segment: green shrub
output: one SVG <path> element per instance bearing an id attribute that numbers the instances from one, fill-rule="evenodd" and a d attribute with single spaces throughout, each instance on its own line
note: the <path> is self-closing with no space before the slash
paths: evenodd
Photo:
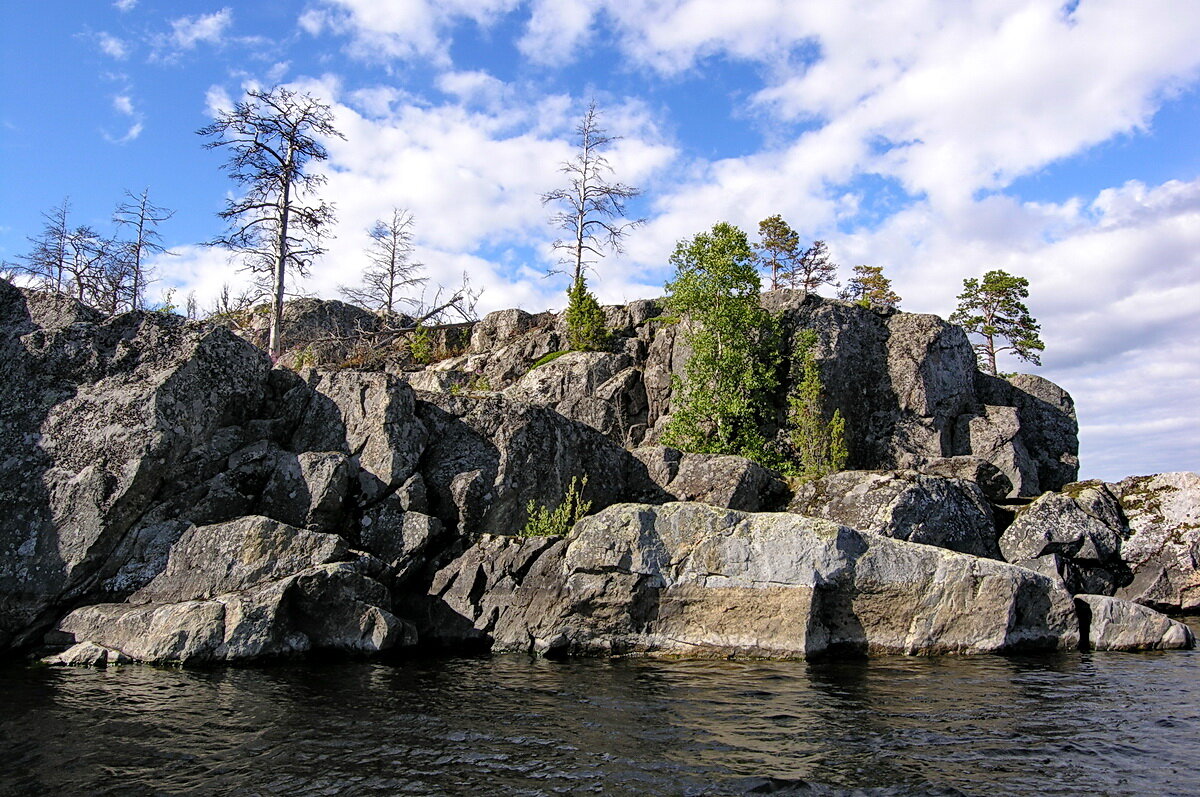
<path id="1" fill-rule="evenodd" d="M 568 291 L 568 304 L 565 314 L 569 347 L 573 350 L 582 351 L 600 351 L 607 350 L 611 344 L 611 332 L 605 326 L 604 312 L 595 297 L 588 289 L 585 281 L 581 276 Z"/>
<path id="2" fill-rule="evenodd" d="M 800 379 L 788 398 L 788 417 L 789 439 L 793 454 L 793 462 L 784 470 L 805 480 L 815 479 L 844 469 L 848 458 L 848 451 L 845 441 L 845 422 L 839 410 L 835 410 L 830 420 L 826 421 L 823 408 L 824 390 L 814 352 L 817 336 L 812 330 L 803 330 L 798 334 L 796 344 L 796 364 L 799 368 Z"/>
<path id="3" fill-rule="evenodd" d="M 409 352 L 414 362 L 425 365 L 429 365 L 437 361 L 436 343 L 432 334 L 426 328 L 418 327 L 414 332 L 409 342 Z"/>
<path id="4" fill-rule="evenodd" d="M 529 369 L 531 371 L 541 366 L 549 363 L 568 353 L 569 350 L 561 350 L 546 354 L 536 360 Z"/>
<path id="5" fill-rule="evenodd" d="M 588 514 L 593 502 L 582 500 L 582 493 L 589 481 L 585 475 L 582 480 L 573 477 L 563 500 L 552 510 L 537 504 L 534 500 L 530 500 L 527 505 L 528 521 L 518 534 L 528 537 L 566 535 L 577 522 Z"/>

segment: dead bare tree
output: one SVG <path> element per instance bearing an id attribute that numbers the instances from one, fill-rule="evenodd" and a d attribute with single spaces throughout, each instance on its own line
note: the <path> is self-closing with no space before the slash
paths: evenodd
<path id="1" fill-rule="evenodd" d="M 252 90 L 231 110 L 220 113 L 214 121 L 197 132 L 211 138 L 204 148 L 229 147 L 231 155 L 223 167 L 235 182 L 247 189 L 244 197 L 227 200 L 226 209 L 218 215 L 231 224 L 226 234 L 209 243 L 244 254 L 246 267 L 269 278 L 273 298 L 268 349 L 274 359 L 282 353 L 281 322 L 288 269 L 306 277 L 311 260 L 325 251 L 321 242 L 335 219 L 333 207 L 315 194 L 325 182 L 325 177 L 305 170 L 311 162 L 329 158 L 321 138 L 345 138 L 334 126 L 331 107 L 310 95 L 275 86 L 270 91 Z"/>
<path id="2" fill-rule="evenodd" d="M 128 271 L 129 287 L 129 303 L 132 310 L 143 309 L 145 288 L 153 279 L 146 261 L 149 256 L 165 252 L 157 226 L 173 217 L 174 212 L 153 204 L 148 197 L 150 189 L 146 188 L 138 196 L 125 190 L 125 199 L 114 211 L 113 220 L 119 228 L 128 229 L 131 234 L 129 240 L 119 241 L 116 246 L 117 255 L 125 261 L 124 268 Z"/>
<path id="3" fill-rule="evenodd" d="M 362 275 L 362 284 L 356 287 L 339 285 L 339 291 L 350 301 L 380 314 L 386 319 L 396 314 L 401 305 L 416 306 L 418 300 L 406 294 L 406 290 L 424 284 L 427 277 L 418 276 L 425 267 L 422 263 L 413 261 L 413 215 L 406 210 L 393 208 L 390 221 L 379 220 L 367 231 L 371 241 L 366 251 L 369 263 Z"/>
<path id="4" fill-rule="evenodd" d="M 574 158 L 561 164 L 560 171 L 568 176 L 568 186 L 551 191 L 542 196 L 543 204 L 558 203 L 563 209 L 552 216 L 551 223 L 571 234 L 569 238 L 554 241 L 553 248 L 565 252 L 561 262 L 569 268 L 574 286 L 584 277 L 584 270 L 603 256 L 605 248 L 620 253 L 622 249 L 622 240 L 629 230 L 645 223 L 645 219 L 624 222 L 626 200 L 639 196 L 641 192 L 637 189 L 619 182 L 613 183 L 608 181 L 613 169 L 603 154 L 603 149 L 620 138 L 610 136 L 600 127 L 596 103 L 592 100 L 576 130 L 579 150 Z"/>

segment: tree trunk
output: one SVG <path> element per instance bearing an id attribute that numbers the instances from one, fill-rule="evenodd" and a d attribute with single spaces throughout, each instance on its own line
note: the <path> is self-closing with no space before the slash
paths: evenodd
<path id="1" fill-rule="evenodd" d="M 281 327 L 285 286 L 285 269 L 287 261 L 287 235 L 290 206 L 290 192 L 292 153 L 289 148 L 285 171 L 282 192 L 279 204 L 279 228 L 275 272 L 274 299 L 271 320 L 268 350 L 273 362 L 278 360 L 282 352 Z"/>

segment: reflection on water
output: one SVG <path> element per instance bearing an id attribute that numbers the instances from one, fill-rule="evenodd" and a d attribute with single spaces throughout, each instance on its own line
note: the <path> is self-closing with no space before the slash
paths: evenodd
<path id="1" fill-rule="evenodd" d="M 408 661 L 389 664 L 312 664 L 287 668 L 187 671 L 131 666 L 100 670 L 9 667 L 0 671 L 0 794 L 178 794 L 732 794 L 781 790 L 809 794 L 838 794 L 861 788 L 869 794 L 1200 794 L 1200 684 L 1195 677 L 1200 657 L 1193 653 L 1072 655 L 1055 658 L 888 658 L 848 662 L 540 661 L 521 656 Z"/>

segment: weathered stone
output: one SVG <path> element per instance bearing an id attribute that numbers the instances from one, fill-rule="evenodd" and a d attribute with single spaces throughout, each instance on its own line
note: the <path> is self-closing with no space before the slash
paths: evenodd
<path id="1" fill-rule="evenodd" d="M 474 397 L 421 393 L 417 413 L 429 432 L 429 443 L 423 456 L 421 473 L 428 490 L 430 512 L 447 526 L 465 534 L 515 534 L 526 524 L 528 501 L 552 508 L 561 502 L 573 479 L 589 478 L 582 496 L 598 509 L 633 495 L 656 494 L 652 484 L 629 453 L 593 429 L 569 420 L 545 407 L 510 401 L 498 396 Z"/>
<path id="2" fill-rule="evenodd" d="M 264 489 L 261 506 L 258 511 L 292 525 L 330 531 L 340 530 L 346 522 L 346 503 L 350 487 L 350 464 L 346 455 L 339 452 L 305 452 L 294 454 L 289 453 L 279 458 Z"/>
<path id="3" fill-rule="evenodd" d="M 1016 374 L 1004 380 L 981 374 L 977 375 L 976 388 L 983 404 L 1001 404 L 1017 408 L 1020 429 L 1018 439 L 1028 458 L 1040 491 L 1059 490 L 1078 478 L 1078 426 L 1073 400 L 1067 392 L 1042 377 L 1026 374 Z"/>
<path id="4" fill-rule="evenodd" d="M 54 665 L 102 667 L 113 664 L 120 664 L 131 663 L 133 660 L 120 651 L 108 648 L 89 642 L 83 642 L 75 645 L 59 654 L 45 658 L 45 663 Z"/>
<path id="5" fill-rule="evenodd" d="M 281 362 L 289 367 L 302 368 L 340 363 L 364 340 L 382 329 L 382 318 L 377 314 L 343 301 L 312 298 L 297 298 L 285 302 L 280 322 L 282 355 Z M 266 349 L 269 341 L 270 313 L 251 311 L 239 315 L 236 332 L 260 348 Z M 408 316 L 398 316 L 392 320 L 392 324 L 402 326 L 412 322 Z"/>
<path id="6" fill-rule="evenodd" d="M 404 483 L 415 471 L 426 442 L 426 430 L 416 416 L 414 393 L 407 383 L 393 374 L 344 371 L 311 371 L 308 378 L 315 393 L 309 403 L 299 428 L 291 440 L 291 449 L 298 451 L 338 451 L 350 455 L 359 468 L 360 487 L 365 501 L 371 501 Z"/>
<path id="7" fill-rule="evenodd" d="M 504 345 L 539 323 L 539 317 L 517 309 L 509 309 L 489 313 L 473 327 L 470 347 L 473 352 L 491 351 Z"/>
<path id="8" fill-rule="evenodd" d="M 786 485 L 774 474 L 751 460 L 733 455 L 713 455 L 685 453 L 664 446 L 653 446 L 633 450 L 633 455 L 646 466 L 648 475 L 673 500 L 705 503 L 715 506 L 753 512 L 778 509 L 786 503 L 789 492 Z"/>
<path id="9" fill-rule="evenodd" d="M 995 465 L 980 457 L 971 454 L 930 460 L 921 467 L 921 472 L 931 475 L 964 480 L 976 484 L 990 502 L 1002 502 L 1014 492 L 1011 480 Z"/>
<path id="10" fill-rule="evenodd" d="M 1122 545 L 1122 556 L 1134 572 L 1134 580 L 1116 595 L 1162 611 L 1193 612 L 1200 610 L 1200 473 L 1177 472 L 1141 477 L 1131 477 L 1109 486 L 1118 498 L 1129 524 L 1131 535 Z"/>
<path id="11" fill-rule="evenodd" d="M 60 621 L 53 637 L 100 646 L 137 661 L 191 664 L 294 655 L 318 648 L 355 653 L 370 653 L 416 641 L 411 628 L 390 613 L 390 596 L 383 586 L 368 576 L 353 558 L 341 538 L 294 528 L 263 517 L 251 517 L 224 524 L 187 530 L 172 549 L 166 569 L 124 603 L 91 605 L 75 610 Z"/>
<path id="12" fill-rule="evenodd" d="M 263 354 L 226 331 L 158 313 L 130 313 L 96 322 L 88 311 L 65 312 L 61 300 L 48 301 L 38 294 L 25 294 L 0 280 L 0 400 L 0 511 L 5 520 L 0 532 L 0 648 L 28 643 L 59 607 L 99 593 L 125 563 L 112 555 L 135 547 L 128 538 L 156 502 L 164 502 L 221 469 L 230 451 L 241 443 L 246 425 L 263 400 L 269 364 Z M 42 322 L 69 321 L 65 327 L 36 326 L 27 302 L 57 311 L 36 313 Z"/>
<path id="13" fill-rule="evenodd" d="M 1176 649 L 1192 649 L 1195 645 L 1195 639 L 1189 627 L 1145 606 L 1117 598 L 1100 595 L 1076 595 L 1075 602 L 1082 630 L 1081 646 L 1100 651 L 1130 651 Z"/>
<path id="14" fill-rule="evenodd" d="M 630 426 L 644 425 L 646 404 L 638 370 L 631 367 L 632 359 L 628 354 L 604 352 L 569 352 L 548 363 L 530 370 L 503 393 L 507 398 L 551 407 L 566 417 L 592 427 L 619 444 L 624 444 L 628 439 Z"/>
<path id="15" fill-rule="evenodd" d="M 1001 559 L 993 514 L 980 488 L 972 482 L 922 474 L 914 471 L 843 471 L 806 483 L 797 489 L 787 511 L 813 517 L 819 517 L 858 529 L 916 543 L 931 545 L 987 558 Z"/>
<path id="16" fill-rule="evenodd" d="M 1099 482 L 1083 482 L 1067 485 L 1064 493 L 1047 493 L 1016 513 L 1015 520 L 1002 532 L 999 543 L 1001 551 L 1007 561 L 1039 569 L 1033 562 L 1042 557 L 1057 555 L 1056 563 L 1066 586 L 1073 593 L 1113 595 L 1118 588 L 1128 584 L 1134 578 L 1121 557 L 1121 539 L 1128 535 L 1128 528 L 1119 504 L 1107 486 Z"/>
<path id="17" fill-rule="evenodd" d="M 1025 446 L 1021 436 L 1021 427 L 1018 410 L 1012 406 L 983 406 L 980 415 L 960 415 L 955 435 L 958 440 L 967 441 L 966 450 L 992 464 L 1002 472 L 1012 485 L 1010 496 L 1036 496 L 1042 492 L 1038 481 L 1036 467 Z"/>
<path id="18" fill-rule="evenodd" d="M 531 650 L 549 655 L 654 653 L 725 657 L 733 655 L 799 657 L 842 651 L 921 654 L 998 652 L 1033 649 L 1071 649 L 1078 644 L 1078 625 L 1070 595 L 1050 579 L 1012 565 L 862 532 L 825 521 L 786 514 L 746 514 L 697 504 L 677 503 L 659 507 L 625 504 L 613 506 L 580 522 L 566 540 L 541 542 L 487 538 L 437 575 L 429 600 L 437 607 L 426 616 L 459 617 L 455 637 L 484 639 L 500 650 Z"/>

